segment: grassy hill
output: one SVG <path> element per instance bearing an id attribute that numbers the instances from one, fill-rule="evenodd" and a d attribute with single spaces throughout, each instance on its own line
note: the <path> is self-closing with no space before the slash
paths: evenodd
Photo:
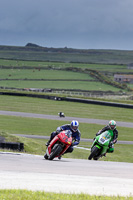
<path id="1" fill-rule="evenodd" d="M 37 45 L 31 44 L 28 43 L 26 46 L 6 46 L 0 45 L 0 59 L 4 59 L 23 60 L 29 60 L 44 61 L 48 61 L 72 63 L 89 63 L 110 64 L 120 64 L 120 65 L 133 63 L 133 51 L 117 50 L 105 50 L 99 49 L 101 50 L 89 49 L 75 49 L 64 47 L 66 48 L 53 48 L 41 47 Z"/>

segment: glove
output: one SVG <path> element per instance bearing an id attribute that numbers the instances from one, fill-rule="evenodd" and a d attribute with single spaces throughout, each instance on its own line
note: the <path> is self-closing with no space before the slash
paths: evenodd
<path id="1" fill-rule="evenodd" d="M 96 134 L 97 137 L 99 134 L 100 134 L 101 130 L 99 130 Z"/>
<path id="2" fill-rule="evenodd" d="M 79 144 L 78 140 L 77 142 L 76 140 L 73 144 L 72 142 L 72 146 L 75 146 Z"/>
<path id="3" fill-rule="evenodd" d="M 113 142 L 114 145 L 117 141 L 117 140 L 116 138 Z"/>
<path id="4" fill-rule="evenodd" d="M 59 126 L 56 130 L 56 133 L 59 134 L 63 129 L 60 127 Z"/>

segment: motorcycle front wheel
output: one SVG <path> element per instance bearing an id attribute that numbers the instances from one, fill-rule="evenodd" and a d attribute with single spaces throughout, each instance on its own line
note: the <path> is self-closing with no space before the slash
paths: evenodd
<path id="1" fill-rule="evenodd" d="M 98 147 L 94 146 L 92 149 L 91 153 L 88 158 L 88 160 L 90 160 L 95 157 L 96 157 L 96 156 L 98 153 L 100 149 Z M 95 160 L 96 160 L 96 159 L 95 158 Z"/>
<path id="2" fill-rule="evenodd" d="M 47 161 L 48 157 L 48 156 L 45 152 L 44 157 Z"/>
<path id="3" fill-rule="evenodd" d="M 59 145 L 55 145 L 51 151 L 51 153 L 48 159 L 51 160 L 52 160 L 58 155 L 59 155 L 62 150 L 62 147 Z"/>

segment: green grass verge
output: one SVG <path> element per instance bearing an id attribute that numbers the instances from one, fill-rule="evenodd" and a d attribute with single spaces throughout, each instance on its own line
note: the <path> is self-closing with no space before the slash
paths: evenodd
<path id="1" fill-rule="evenodd" d="M 125 197 L 115 196 L 98 196 L 94 195 L 80 194 L 66 194 L 62 193 L 56 194 L 58 193 L 53 193 L 37 191 L 18 190 L 0 190 L 0 199 L 3 200 L 132 200 L 133 198 L 132 196 Z"/>
<path id="2" fill-rule="evenodd" d="M 73 117 L 89 118 L 94 119 L 104 119 L 109 120 L 113 119 L 117 121 L 119 121 L 132 122 L 133 116 L 133 109 L 124 108 L 120 108 L 108 106 L 104 106 L 89 104 L 70 102 L 49 100 L 36 98 L 8 96 L 1 95 L 0 98 L 0 110 L 14 111 L 21 112 L 26 112 L 43 114 L 56 115 L 61 111 L 65 113 L 66 116 Z"/>

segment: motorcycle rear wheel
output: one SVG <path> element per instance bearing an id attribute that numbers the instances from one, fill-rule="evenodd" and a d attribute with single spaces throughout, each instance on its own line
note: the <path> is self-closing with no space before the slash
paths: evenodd
<path id="1" fill-rule="evenodd" d="M 91 160 L 93 158 L 94 159 L 98 153 L 100 149 L 98 147 L 94 146 L 92 149 L 91 153 L 88 158 L 88 160 Z M 95 158 L 95 160 L 96 160 L 96 159 Z"/>
<path id="2" fill-rule="evenodd" d="M 55 146 L 54 146 L 48 159 L 48 160 L 52 160 L 58 155 L 59 155 L 62 150 L 62 147 L 59 145 Z"/>

